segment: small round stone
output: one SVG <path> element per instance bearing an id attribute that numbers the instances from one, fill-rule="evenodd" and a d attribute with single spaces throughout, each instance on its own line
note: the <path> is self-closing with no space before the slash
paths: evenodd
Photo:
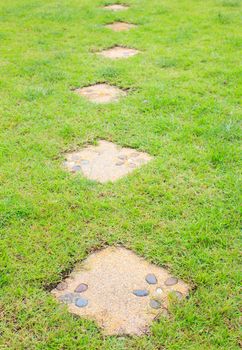
<path id="1" fill-rule="evenodd" d="M 80 293 L 84 292 L 88 289 L 88 285 L 83 283 L 80 284 L 76 287 L 75 292 Z"/>
<path id="2" fill-rule="evenodd" d="M 163 292 L 162 288 L 157 288 L 156 291 L 157 296 L 158 295 L 162 295 L 163 293 Z"/>
<path id="3" fill-rule="evenodd" d="M 72 167 L 72 171 L 77 172 L 75 171 L 80 171 L 81 170 L 81 166 L 77 165 L 75 165 Z"/>
<path id="4" fill-rule="evenodd" d="M 161 303 L 159 301 L 155 300 L 151 300 L 150 303 L 150 307 L 154 309 L 159 309 L 161 307 Z"/>
<path id="5" fill-rule="evenodd" d="M 141 289 L 139 290 L 135 290 L 134 289 L 133 294 L 140 297 L 148 296 L 149 295 L 149 291 L 148 291 L 144 289 L 145 290 Z"/>
<path id="6" fill-rule="evenodd" d="M 75 305 L 78 307 L 83 308 L 81 307 L 86 307 L 88 304 L 88 300 L 86 299 L 81 298 L 77 298 L 75 301 Z"/>
<path id="7" fill-rule="evenodd" d="M 147 283 L 151 284 L 155 284 L 157 283 L 157 279 L 155 275 L 151 273 L 149 273 L 148 275 L 147 273 L 145 280 L 146 278 Z"/>
<path id="8" fill-rule="evenodd" d="M 67 287 L 67 283 L 65 282 L 60 282 L 56 287 L 57 290 L 62 291 L 66 289 Z"/>
<path id="9" fill-rule="evenodd" d="M 174 285 L 178 283 L 178 279 L 175 277 L 170 277 L 165 281 L 165 285 L 167 286 L 171 286 Z"/>
<path id="10" fill-rule="evenodd" d="M 67 304 L 71 304 L 73 301 L 75 297 L 73 294 L 74 293 L 68 293 L 66 294 L 65 294 L 61 296 L 58 298 L 62 303 Z"/>

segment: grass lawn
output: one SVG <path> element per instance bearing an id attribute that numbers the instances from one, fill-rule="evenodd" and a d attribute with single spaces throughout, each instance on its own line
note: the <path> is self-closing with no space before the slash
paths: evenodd
<path id="1" fill-rule="evenodd" d="M 239 35 L 241 9 L 239 0 L 127 0 L 128 10 L 115 13 L 103 10 L 104 0 L 3 0 L 0 5 L 0 98 L 0 178 L 1 188 L 0 221 L 0 349 L 23 350 L 65 349 L 70 350 L 164 350 L 235 350 L 239 349 L 239 231 L 239 107 L 240 49 L 241 39 Z M 92 251 L 108 245 L 123 245 L 156 264 L 168 267 L 169 271 L 194 287 L 190 299 L 171 306 L 169 319 L 162 317 L 151 327 L 150 335 L 141 337 L 104 337 L 94 322 L 72 316 L 49 292 L 74 266 Z M 100 184 L 69 173 L 63 168 L 64 152 L 81 148 L 87 144 L 96 143 L 100 138 L 149 153 L 155 159 L 144 167 L 114 183 Z M 93 104 L 73 93 L 72 89 L 90 85 L 98 82 L 106 82 L 128 90 L 128 95 L 118 102 L 104 105 Z M 126 46 L 140 50 L 140 54 L 127 59 L 111 60 L 95 54 L 95 52 L 115 45 Z M 128 32 L 114 32 L 103 26 L 115 20 L 122 20 L 139 25 Z"/>

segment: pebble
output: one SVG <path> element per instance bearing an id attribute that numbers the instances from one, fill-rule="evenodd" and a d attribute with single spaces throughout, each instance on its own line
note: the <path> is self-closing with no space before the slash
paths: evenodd
<path id="1" fill-rule="evenodd" d="M 88 304 L 88 300 L 86 299 L 81 298 L 77 298 L 75 301 L 75 305 L 78 307 L 83 308 L 81 307 L 86 307 Z"/>
<path id="2" fill-rule="evenodd" d="M 150 303 L 150 307 L 154 309 L 159 309 L 161 307 L 161 303 L 159 301 L 155 300 L 151 300 Z"/>
<path id="3" fill-rule="evenodd" d="M 67 283 L 65 282 L 60 282 L 56 287 L 57 290 L 62 291 L 66 289 L 67 287 Z"/>
<path id="4" fill-rule="evenodd" d="M 143 289 L 139 290 L 135 290 L 134 289 L 133 294 L 140 297 L 148 296 L 149 295 L 149 291 L 145 290 L 141 290 Z"/>
<path id="5" fill-rule="evenodd" d="M 174 285 L 178 283 L 178 279 L 174 277 L 170 277 L 165 281 L 165 285 L 167 286 L 171 286 Z"/>
<path id="6" fill-rule="evenodd" d="M 88 289 L 88 285 L 83 283 L 80 284 L 76 287 L 75 292 L 80 293 L 84 292 Z"/>
<path id="7" fill-rule="evenodd" d="M 157 296 L 158 295 L 162 295 L 163 293 L 163 292 L 162 288 L 157 288 L 156 291 Z"/>
<path id="8" fill-rule="evenodd" d="M 65 304 L 70 304 L 74 301 L 75 297 L 76 296 L 72 293 L 69 293 L 65 294 L 59 297 L 58 299 Z"/>
<path id="9" fill-rule="evenodd" d="M 145 280 L 146 278 L 147 283 L 151 284 L 155 284 L 157 283 L 157 279 L 155 275 L 151 273 L 149 273 L 148 275 L 147 273 Z"/>

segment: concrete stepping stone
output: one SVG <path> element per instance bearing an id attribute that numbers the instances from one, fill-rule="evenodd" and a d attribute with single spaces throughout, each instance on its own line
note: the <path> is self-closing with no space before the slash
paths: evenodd
<path id="1" fill-rule="evenodd" d="M 174 290 L 170 287 L 165 287 L 165 281 L 171 276 L 167 270 L 158 266 L 152 264 L 137 255 L 133 252 L 122 247 L 109 247 L 102 250 L 92 253 L 80 264 L 72 272 L 63 282 L 67 284 L 67 290 L 60 290 L 56 288 L 52 290 L 52 294 L 56 297 L 59 302 L 66 303 L 68 310 L 72 313 L 81 317 L 90 319 L 96 322 L 105 335 L 143 335 L 156 317 L 169 307 L 170 300 L 169 295 L 172 291 L 175 293 L 179 292 L 183 297 L 187 296 L 189 291 L 189 286 L 179 279 Z M 162 286 L 163 292 L 161 299 L 154 295 L 157 288 L 162 288 L 155 285 L 150 285 L 146 282 L 145 277 L 152 272 L 156 277 L 158 282 L 158 286 Z M 76 287 L 82 284 L 88 285 L 88 289 L 82 294 L 75 293 Z M 134 294 L 133 291 L 142 291 L 141 295 Z"/>
<path id="2" fill-rule="evenodd" d="M 135 49 L 118 46 L 115 46 L 115 47 L 105 50 L 102 51 L 98 53 L 100 55 L 111 59 L 128 58 L 133 56 L 139 53 L 139 51 Z"/>
<path id="3" fill-rule="evenodd" d="M 125 5 L 117 4 L 110 4 L 112 5 L 108 5 L 104 7 L 104 9 L 112 11 L 118 11 L 127 10 L 129 7 Z"/>
<path id="4" fill-rule="evenodd" d="M 134 24 L 129 23 L 125 22 L 113 22 L 115 23 L 107 24 L 105 27 L 117 32 L 123 31 L 127 31 L 131 29 L 136 27 L 136 25 Z"/>
<path id="5" fill-rule="evenodd" d="M 102 103 L 100 104 L 114 102 L 118 101 L 119 98 L 126 95 L 126 91 L 123 90 L 117 87 L 109 85 L 110 84 L 96 84 L 91 86 L 75 89 L 75 93 L 86 98 L 90 101 L 96 103 Z"/>
<path id="6" fill-rule="evenodd" d="M 104 140 L 100 140 L 97 146 L 88 146 L 81 150 L 66 154 L 66 158 L 64 165 L 67 170 L 73 173 L 81 172 L 86 178 L 103 183 L 110 181 L 115 181 L 132 172 L 136 169 L 149 162 L 153 158 L 144 152 L 139 152 L 129 148 L 123 148 L 113 143 Z"/>

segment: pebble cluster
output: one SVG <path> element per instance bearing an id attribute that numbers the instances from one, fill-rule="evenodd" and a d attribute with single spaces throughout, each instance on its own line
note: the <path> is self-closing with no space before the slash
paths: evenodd
<path id="1" fill-rule="evenodd" d="M 161 301 L 159 300 L 163 293 L 163 289 L 161 287 L 157 287 L 155 294 L 155 297 L 151 299 L 149 304 L 151 308 L 156 309 L 162 308 L 161 307 Z M 145 279 L 148 284 L 153 285 L 157 284 L 158 283 L 157 279 L 155 275 L 151 273 L 150 273 L 146 275 Z M 144 297 L 149 295 L 149 291 L 146 289 L 138 289 L 133 291 L 133 295 L 140 297 Z M 170 277 L 164 282 L 165 286 L 169 287 L 177 284 L 178 283 L 178 279 L 174 277 Z M 172 294 L 180 300 L 183 298 L 183 294 L 178 291 L 172 291 Z"/>
<path id="2" fill-rule="evenodd" d="M 67 293 L 59 297 L 60 301 L 65 304 L 69 304 L 74 303 L 77 307 L 82 308 L 88 306 L 88 300 L 79 295 L 84 292 L 88 289 L 88 284 L 82 283 L 75 288 L 74 293 Z M 155 296 L 150 300 L 149 304 L 151 308 L 156 309 L 161 308 L 162 304 L 160 299 L 163 293 L 163 289 L 160 287 L 158 287 L 155 292 Z M 145 289 L 133 289 L 133 294 L 138 297 L 145 297 L 150 294 L 149 290 Z M 155 275 L 151 273 L 146 275 L 145 280 L 149 285 L 154 285 L 158 283 L 157 279 Z M 178 284 L 178 279 L 174 277 L 170 277 L 163 283 L 169 287 Z M 57 285 L 56 289 L 60 291 L 64 290 L 68 287 L 66 282 L 62 282 Z M 172 294 L 180 300 L 183 298 L 182 292 L 173 290 Z"/>

